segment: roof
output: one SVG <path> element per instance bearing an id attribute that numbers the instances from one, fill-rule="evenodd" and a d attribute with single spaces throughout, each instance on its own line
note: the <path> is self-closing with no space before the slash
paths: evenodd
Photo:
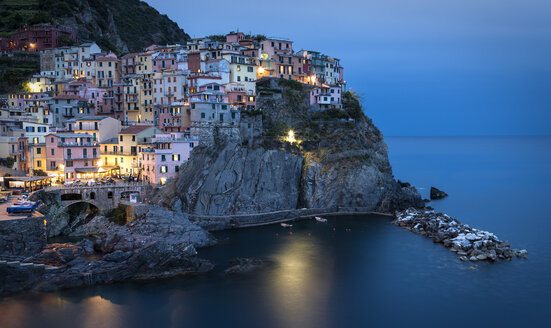
<path id="1" fill-rule="evenodd" d="M 101 120 L 106 119 L 111 117 L 109 116 L 87 116 L 85 117 L 74 119 L 76 121 L 88 121 Z"/>
<path id="2" fill-rule="evenodd" d="M 52 177 L 46 176 L 11 176 L 9 177 L 5 177 L 5 179 L 8 179 L 14 181 L 37 181 L 50 179 Z"/>
<path id="3" fill-rule="evenodd" d="M 154 127 L 153 125 L 133 125 L 126 128 L 119 132 L 119 134 L 136 134 L 141 132 L 149 128 Z"/>
<path id="4" fill-rule="evenodd" d="M 99 143 L 102 144 L 118 144 L 119 140 L 117 137 L 113 137 L 115 138 L 108 139 L 101 142 Z"/>
<path id="5" fill-rule="evenodd" d="M 53 98 L 53 99 L 64 100 L 74 100 L 87 101 L 87 100 L 79 96 L 73 95 L 59 95 L 54 97 Z"/>
<path id="6" fill-rule="evenodd" d="M 85 168 L 75 168 L 75 172 L 78 173 L 92 173 L 103 172 L 104 170 L 102 171 L 101 172 L 99 167 L 87 167 Z"/>
<path id="7" fill-rule="evenodd" d="M 93 137 L 89 134 L 85 133 L 63 133 L 59 132 L 61 133 L 50 133 L 45 136 L 53 135 L 57 137 L 63 137 L 76 138 L 80 138 Z"/>

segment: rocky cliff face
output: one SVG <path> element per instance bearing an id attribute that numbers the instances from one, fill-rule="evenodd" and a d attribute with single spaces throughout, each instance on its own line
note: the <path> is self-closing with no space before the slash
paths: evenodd
<path id="1" fill-rule="evenodd" d="M 409 207 L 424 207 L 423 202 L 414 187 L 401 185 L 394 179 L 388 157 L 388 150 L 381 133 L 364 114 L 356 113 L 351 109 L 321 112 L 310 109 L 307 102 L 309 89 L 300 84 L 276 79 L 270 79 L 259 83 L 258 105 L 263 111 L 263 134 L 251 143 L 249 138 L 243 143 L 230 142 L 200 147 L 194 151 L 192 159 L 183 166 L 177 179 L 157 192 L 153 200 L 171 207 L 180 199 L 183 211 L 196 215 L 224 215 L 266 212 L 299 208 L 318 208 L 335 206 L 368 208 L 374 211 L 388 212 Z M 285 142 L 283 138 L 292 129 L 300 142 L 294 143 Z"/>

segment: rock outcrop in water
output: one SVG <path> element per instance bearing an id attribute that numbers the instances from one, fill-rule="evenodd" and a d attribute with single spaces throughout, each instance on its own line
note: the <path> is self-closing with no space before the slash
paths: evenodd
<path id="1" fill-rule="evenodd" d="M 393 224 L 426 236 L 432 238 L 435 243 L 441 243 L 452 251 L 457 253 L 462 261 L 485 261 L 511 260 L 513 256 L 522 257 L 526 257 L 527 251 L 521 250 L 511 249 L 510 244 L 504 241 L 500 241 L 493 233 L 472 228 L 445 214 L 427 210 L 421 210 L 412 208 L 396 214 L 396 219 Z"/>
<path id="2" fill-rule="evenodd" d="M 432 200 L 436 200 L 444 198 L 448 196 L 449 195 L 445 192 L 438 189 L 434 187 L 431 187 L 430 190 L 430 199 Z"/>
<path id="3" fill-rule="evenodd" d="M 388 149 L 381 133 L 363 113 L 356 98 L 349 94 L 343 102 L 344 109 L 314 110 L 308 104 L 310 88 L 297 82 L 277 79 L 268 79 L 257 83 L 258 94 L 257 104 L 263 113 L 242 113 L 242 121 L 255 120 L 255 115 L 261 115 L 262 133 L 249 138 L 250 134 L 242 123 L 242 137 L 231 141 L 219 140 L 213 144 L 197 147 L 189 161 L 183 165 L 177 179 L 158 191 L 152 201 L 172 208 L 177 199 L 181 201 L 183 211 L 198 216 L 261 213 L 299 208 L 346 207 L 361 207 L 380 212 L 389 212 L 410 207 L 423 207 L 424 203 L 414 187 L 401 185 L 394 179 L 388 157 Z M 299 142 L 286 142 L 284 138 L 291 129 Z"/>

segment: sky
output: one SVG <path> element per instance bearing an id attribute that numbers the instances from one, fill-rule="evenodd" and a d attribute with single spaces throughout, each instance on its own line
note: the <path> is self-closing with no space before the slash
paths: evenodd
<path id="1" fill-rule="evenodd" d="M 294 40 L 294 50 L 317 50 L 330 56 L 340 58 L 343 65 L 348 88 L 359 91 L 366 113 L 387 136 L 526 135 L 551 135 L 551 0 L 332 0 L 301 1 L 285 0 L 274 1 L 242 0 L 237 2 L 216 0 L 200 1 L 147 0 L 149 4 L 173 20 L 193 38 L 213 34 L 222 34 L 236 30 L 249 33 L 288 38 Z"/>

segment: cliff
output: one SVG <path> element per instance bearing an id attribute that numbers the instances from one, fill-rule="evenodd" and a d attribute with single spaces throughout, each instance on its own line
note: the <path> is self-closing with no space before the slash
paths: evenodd
<path id="1" fill-rule="evenodd" d="M 215 144 L 198 146 L 194 151 L 191 159 L 182 166 L 178 178 L 156 192 L 153 201 L 172 208 L 177 200 L 181 200 L 182 211 L 199 216 L 258 213 L 301 208 L 360 207 L 371 211 L 388 212 L 409 207 L 423 207 L 423 202 L 414 187 L 400 184 L 394 179 L 388 157 L 388 150 L 382 134 L 363 113 L 356 97 L 349 93 L 343 97 L 343 110 L 311 110 L 308 103 L 310 88 L 294 81 L 267 79 L 258 83 L 258 94 L 257 103 L 262 112 L 242 114 L 241 135 L 238 140 L 216 139 Z M 294 131 L 297 142 L 291 143 L 284 139 L 290 130 Z M 248 126 L 261 124 L 261 133 Z"/>
<path id="2" fill-rule="evenodd" d="M 0 9 L 2 13 L 0 19 L 0 36 L 5 36 L 23 26 L 41 23 L 51 23 L 67 25 L 75 28 L 81 41 L 94 41 L 103 49 L 121 53 L 139 51 L 152 44 L 185 43 L 190 37 L 179 26 L 165 15 L 161 15 L 158 11 L 142 1 L 136 0 L 27 0 L 18 1 L 0 0 Z"/>

